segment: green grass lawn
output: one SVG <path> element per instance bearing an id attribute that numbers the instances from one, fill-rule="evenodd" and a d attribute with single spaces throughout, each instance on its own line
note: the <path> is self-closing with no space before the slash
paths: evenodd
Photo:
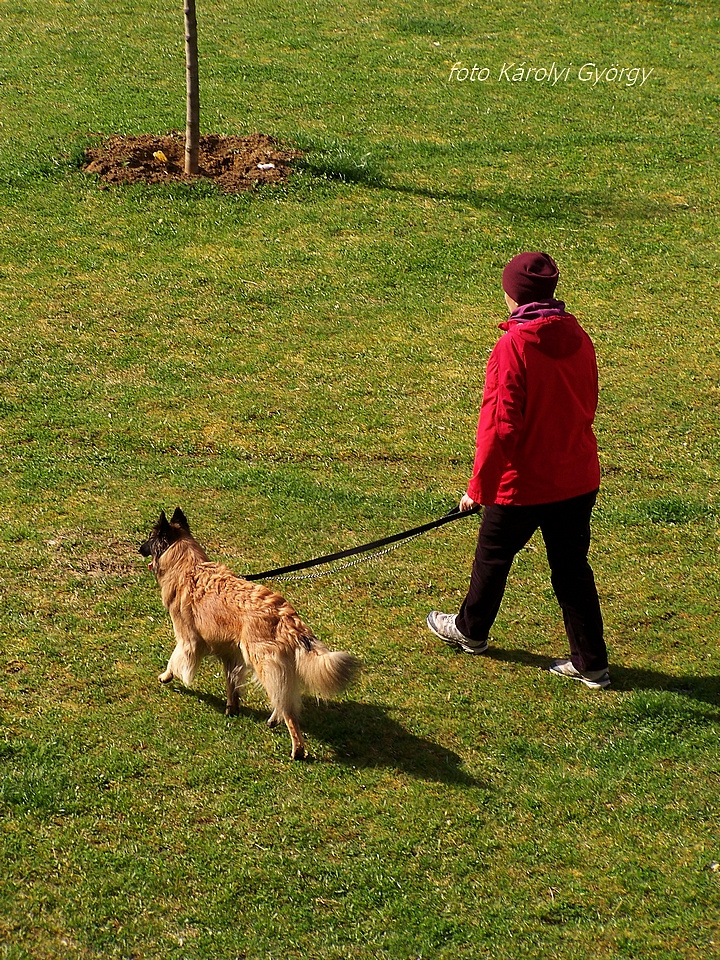
<path id="1" fill-rule="evenodd" d="M 289 185 L 233 197 L 207 186 L 105 189 L 78 169 L 84 145 L 111 134 L 163 133 L 184 125 L 182 5 L 43 0 L 41 12 L 18 0 L 4 0 L 0 68 L 0 524 L 0 845 L 0 958 L 210 958 L 214 960 L 536 958 L 710 958 L 720 953 L 719 790 L 720 677 L 718 572 L 720 335 L 718 325 L 718 5 L 667 0 L 441 3 L 199 3 L 202 133 L 266 133 L 306 151 Z M 601 367 L 601 404 L 597 424 L 604 478 L 595 520 L 593 557 L 607 628 L 613 686 L 601 695 L 556 680 L 543 669 L 566 645 L 539 540 L 519 556 L 487 658 L 463 658 L 443 648 L 424 628 L 428 610 L 457 608 L 467 583 L 478 519 L 463 518 L 378 561 L 331 577 L 283 584 L 284 591 L 325 642 L 362 658 L 364 675 L 347 696 L 327 705 L 308 701 L 302 722 L 315 763 L 292 764 L 285 729 L 267 730 L 265 695 L 254 687 L 239 718 L 225 719 L 220 665 L 205 663 L 192 692 L 155 680 L 172 647 L 171 625 L 137 547 L 161 510 L 181 505 L 208 552 L 241 574 L 329 552 L 431 520 L 457 502 L 469 477 L 485 361 L 505 312 L 499 280 L 503 263 L 522 249 L 548 249 L 562 267 L 559 294 L 594 337 Z M 643 84 L 606 80 L 612 68 L 652 70 Z M 554 64 L 565 80 L 535 79 Z M 592 62 L 605 79 L 583 80 Z"/>

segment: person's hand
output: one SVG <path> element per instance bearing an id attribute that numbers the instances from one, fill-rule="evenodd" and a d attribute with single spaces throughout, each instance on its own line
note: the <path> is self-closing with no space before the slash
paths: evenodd
<path id="1" fill-rule="evenodd" d="M 462 498 L 459 504 L 459 508 L 460 512 L 467 512 L 477 508 L 479 505 L 471 498 L 466 493 Z"/>

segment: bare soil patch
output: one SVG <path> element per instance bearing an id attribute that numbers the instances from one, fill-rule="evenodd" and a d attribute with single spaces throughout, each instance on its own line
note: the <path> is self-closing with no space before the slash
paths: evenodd
<path id="1" fill-rule="evenodd" d="M 100 145 L 87 150 L 85 172 L 100 176 L 103 185 L 114 184 L 186 182 L 204 178 L 210 179 L 225 191 L 233 193 L 248 190 L 258 185 L 285 182 L 292 172 L 291 163 L 302 154 L 283 146 L 267 135 L 256 133 L 247 137 L 208 135 L 200 137 L 199 177 L 187 177 L 184 172 L 185 135 L 180 133 L 170 133 L 160 137 L 145 135 L 129 137 L 113 136 Z"/>

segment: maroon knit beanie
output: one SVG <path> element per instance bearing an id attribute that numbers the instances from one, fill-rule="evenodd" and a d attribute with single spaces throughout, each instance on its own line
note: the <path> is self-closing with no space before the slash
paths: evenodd
<path id="1" fill-rule="evenodd" d="M 505 292 L 520 305 L 537 301 L 552 299 L 558 281 L 559 273 L 556 263 L 548 254 L 540 252 L 526 252 L 516 256 L 505 266 L 502 277 L 502 285 Z"/>

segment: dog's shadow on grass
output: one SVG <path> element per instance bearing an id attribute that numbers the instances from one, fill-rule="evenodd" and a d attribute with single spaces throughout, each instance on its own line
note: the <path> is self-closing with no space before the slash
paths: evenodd
<path id="1" fill-rule="evenodd" d="M 321 702 L 305 697 L 300 726 L 311 739 L 329 746 L 334 754 L 333 761 L 353 767 L 387 767 L 402 771 L 417 778 L 467 786 L 487 786 L 463 770 L 461 757 L 451 751 L 426 738 L 413 734 L 391 717 L 391 707 L 349 700 Z M 173 690 L 203 703 L 219 714 L 225 714 L 225 700 L 213 694 L 173 684 Z M 240 717 L 249 717 L 258 722 L 266 723 L 270 711 L 241 704 Z M 312 741 L 308 745 L 312 753 Z"/>
<path id="2" fill-rule="evenodd" d="M 412 733 L 392 717 L 392 707 L 349 700 L 339 702 L 321 703 L 309 700 L 305 703 L 302 721 L 303 728 L 313 738 L 330 746 L 333 750 L 337 762 L 356 767 L 386 767 L 400 770 L 417 778 L 469 786 L 487 786 L 462 769 L 462 760 L 456 753 L 427 738 Z"/>
<path id="3" fill-rule="evenodd" d="M 622 666 L 611 661 L 610 666 L 611 686 L 608 691 L 630 691 L 651 690 L 672 692 L 720 708 L 720 676 L 701 676 L 673 675 L 655 670 Z M 550 666 L 548 659 L 528 651 L 516 649 L 491 648 L 485 655 L 495 660 L 515 663 L 545 670 Z M 716 722 L 720 722 L 720 713 L 715 713 L 712 719 Z"/>

